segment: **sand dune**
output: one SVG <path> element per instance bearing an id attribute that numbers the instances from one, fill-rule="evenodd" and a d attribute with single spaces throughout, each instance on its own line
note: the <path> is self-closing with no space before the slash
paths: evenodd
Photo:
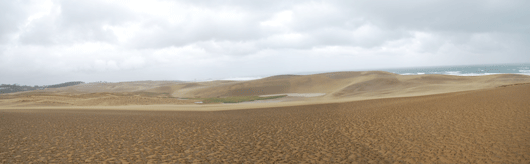
<path id="1" fill-rule="evenodd" d="M 372 71 L 370 72 L 339 72 L 310 75 L 304 75 L 276 76 L 257 80 L 233 83 L 227 83 L 220 85 L 212 85 L 185 91 L 187 94 L 180 94 L 179 90 L 174 90 L 173 95 L 192 97 L 241 96 L 254 95 L 267 95 L 291 93 L 325 93 L 325 98 L 337 100 L 338 99 L 344 99 L 376 97 L 394 97 L 423 95 L 481 89 L 516 83 L 530 82 L 530 76 L 520 75 L 497 75 L 468 77 L 444 75 L 399 75 L 386 72 Z"/>
<path id="2" fill-rule="evenodd" d="M 309 75 L 283 75 L 248 81 L 221 81 L 199 82 L 144 81 L 138 82 L 107 83 L 85 84 L 42 91 L 8 94 L 0 96 L 0 108 L 5 108 L 47 106 L 120 106 L 170 104 L 176 105 L 193 104 L 193 100 L 183 100 L 179 98 L 198 98 L 244 96 L 291 95 L 287 97 L 276 100 L 281 105 L 294 105 L 292 101 L 298 101 L 296 105 L 335 102 L 343 102 L 372 99 L 396 97 L 406 97 L 474 90 L 492 88 L 499 86 L 530 82 L 530 76 L 510 74 L 479 76 L 421 75 L 400 75 L 378 71 L 370 71 L 368 72 L 338 72 Z M 323 96 L 294 96 L 297 95 L 308 95 L 317 93 Z M 260 102 L 273 102 L 269 100 Z M 264 107 L 274 106 L 269 104 Z M 247 107 L 235 107 L 241 109 Z"/>
<path id="3" fill-rule="evenodd" d="M 194 100 L 181 100 L 173 98 L 169 98 L 167 94 L 159 94 L 150 92 L 114 93 L 105 92 L 89 93 L 59 93 L 37 92 L 30 92 L 26 93 L 11 95 L 5 95 L 0 97 L 0 109 L 3 108 L 38 107 L 47 107 L 51 108 L 63 106 L 86 106 L 90 107 L 95 106 L 112 106 L 135 105 L 165 104 L 171 104 L 175 105 L 182 104 L 192 104 Z"/>
<path id="4" fill-rule="evenodd" d="M 150 110 L 146 111 L 124 110 L 27 110 L 0 110 L 0 162 L 5 163 L 190 163 L 346 163 L 530 163 L 530 97 L 530 84 L 511 84 L 487 89 L 423 96 L 379 99 L 336 103 L 239 110 L 195 112 L 163 111 Z M 398 79 L 398 83 L 392 79 L 374 85 L 390 85 L 408 87 Z M 361 84 L 351 88 L 362 90 L 378 89 L 366 84 Z M 498 82 L 497 76 L 477 79 Z M 414 79 L 419 77 L 402 77 Z"/>
<path id="5" fill-rule="evenodd" d="M 289 97 L 316 97 L 323 96 L 326 94 L 324 93 L 281 93 L 283 94 L 279 94 L 263 95 L 258 96 L 261 97 L 267 97 L 276 96 L 285 95 Z"/>
<path id="6" fill-rule="evenodd" d="M 0 163 L 223 163 L 296 163 L 300 162 L 313 163 L 530 163 L 530 76 L 508 74 L 468 77 L 441 75 L 416 75 L 406 76 L 383 72 L 374 71 L 370 72 L 339 72 L 310 75 L 284 75 L 249 81 L 173 82 L 160 82 L 154 81 L 90 84 L 36 91 L 0 95 Z M 235 104 L 194 104 L 197 100 L 181 98 L 204 97 L 257 96 L 278 95 L 289 95 L 283 98 Z"/>

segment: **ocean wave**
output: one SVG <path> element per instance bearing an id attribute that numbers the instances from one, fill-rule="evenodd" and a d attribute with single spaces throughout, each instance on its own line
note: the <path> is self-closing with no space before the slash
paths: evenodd
<path id="1" fill-rule="evenodd" d="M 444 73 L 442 74 L 455 75 L 461 74 L 461 71 L 445 71 L 447 72 Z"/>
<path id="2" fill-rule="evenodd" d="M 455 76 L 483 76 L 488 75 L 503 74 L 507 74 L 505 73 L 466 73 L 462 74 L 458 74 Z"/>

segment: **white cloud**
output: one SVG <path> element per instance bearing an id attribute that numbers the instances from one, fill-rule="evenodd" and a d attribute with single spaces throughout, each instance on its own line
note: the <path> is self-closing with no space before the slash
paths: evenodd
<path id="1" fill-rule="evenodd" d="M 71 1 L 53 0 L 31 1 L 0 1 L 0 58 L 0 82 L 27 84 L 57 83 L 78 79 L 90 81 L 117 81 L 141 79 L 161 79 L 182 80 L 235 77 L 244 76 L 249 77 L 297 72 L 367 69 L 457 64 L 503 63 L 529 61 L 530 25 L 525 16 L 529 14 L 526 8 L 530 3 L 526 1 L 389 1 L 385 2 L 359 1 L 229 1 L 225 0 L 217 1 L 145 1 L 137 0 L 131 1 L 117 0 Z"/>
<path id="2" fill-rule="evenodd" d="M 277 28 L 282 30 L 287 31 L 289 30 L 288 23 L 290 23 L 292 21 L 293 17 L 293 12 L 291 11 L 283 11 L 276 13 L 272 18 L 265 21 L 260 22 L 260 25 L 263 26 L 270 28 Z"/>

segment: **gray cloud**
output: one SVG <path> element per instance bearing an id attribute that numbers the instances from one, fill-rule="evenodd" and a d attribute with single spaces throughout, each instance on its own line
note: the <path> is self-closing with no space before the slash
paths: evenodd
<path id="1" fill-rule="evenodd" d="M 104 1 L 29 0 L 25 1 L 0 1 L 0 76 L 3 83 L 15 82 L 32 84 L 55 83 L 76 79 L 90 81 L 102 80 L 117 81 L 147 78 L 156 79 L 174 79 L 217 78 L 277 74 L 293 72 L 364 69 L 437 65 L 504 63 L 530 61 L 530 21 L 525 20 L 530 2 L 521 0 L 457 1 L 368 1 L 364 0 L 346 1 L 246 1 L 242 0 L 158 1 Z"/>
<path id="2" fill-rule="evenodd" d="M 0 25 L 0 43 L 4 43 L 9 40 L 9 35 L 17 32 L 18 29 L 23 23 L 28 14 L 25 10 L 23 6 L 29 5 L 24 1 L 0 1 L 0 22 L 2 22 L 2 25 Z"/>
<path id="3" fill-rule="evenodd" d="M 380 25 L 389 26 L 396 28 L 403 28 L 415 30 L 450 31 L 473 32 L 518 32 L 527 31 L 530 24 L 530 22 L 525 20 L 524 15 L 528 14 L 526 8 L 530 6 L 530 2 L 522 0 L 517 0 L 503 1 L 497 0 L 483 1 L 479 0 L 461 1 L 452 0 L 448 1 L 390 1 L 383 3 L 376 3 L 369 1 L 352 1 L 342 6 L 351 9 L 356 10 L 370 20 Z"/>
<path id="4" fill-rule="evenodd" d="M 118 41 L 113 32 L 105 28 L 108 26 L 120 25 L 132 20 L 136 17 L 135 13 L 121 6 L 102 1 L 58 1 L 58 3 L 54 5 L 49 14 L 31 22 L 20 35 L 20 41 L 22 44 L 43 45 L 49 46 L 56 44 L 68 44 L 94 41 L 98 41 L 114 43 Z"/>

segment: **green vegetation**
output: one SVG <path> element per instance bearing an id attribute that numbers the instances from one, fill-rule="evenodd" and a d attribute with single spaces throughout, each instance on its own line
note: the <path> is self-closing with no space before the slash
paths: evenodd
<path id="1" fill-rule="evenodd" d="M 281 98 L 286 96 L 288 95 L 281 95 L 279 96 L 262 97 L 256 96 L 239 96 L 233 97 L 215 98 L 190 98 L 193 99 L 202 100 L 203 103 L 236 103 L 249 101 L 262 100 L 272 99 Z"/>
<path id="2" fill-rule="evenodd" d="M 1 84 L 0 87 L 0 94 L 5 93 L 10 93 L 26 91 L 41 90 L 48 88 L 57 88 L 71 86 L 81 84 L 85 83 L 84 82 L 78 81 L 74 82 L 68 82 L 59 84 L 51 85 L 38 86 L 38 85 L 33 86 L 29 86 L 23 85 L 23 86 L 16 84 L 11 85 L 9 84 Z"/>

